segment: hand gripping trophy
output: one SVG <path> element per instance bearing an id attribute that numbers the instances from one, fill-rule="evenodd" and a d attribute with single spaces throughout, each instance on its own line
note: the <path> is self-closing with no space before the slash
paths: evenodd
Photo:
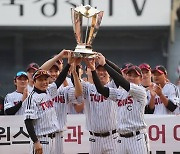
<path id="1" fill-rule="evenodd" d="M 97 33 L 100 26 L 101 21 L 103 16 L 103 11 L 100 11 L 94 8 L 89 5 L 85 5 L 87 6 L 80 5 L 80 6 L 75 8 L 75 9 L 71 8 L 72 20 L 73 28 L 75 36 L 77 43 L 77 45 L 74 52 L 74 56 L 77 57 L 91 58 L 95 57 L 96 53 L 97 52 L 93 52 L 92 45 L 92 43 Z M 87 21 L 87 23 L 85 31 L 85 38 L 83 35 L 83 17 L 85 17 Z M 90 19 L 91 21 L 90 25 L 89 26 Z"/>

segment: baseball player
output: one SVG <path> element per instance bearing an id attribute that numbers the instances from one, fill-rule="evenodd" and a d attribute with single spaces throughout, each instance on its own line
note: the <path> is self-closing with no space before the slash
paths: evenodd
<path id="1" fill-rule="evenodd" d="M 118 154 L 118 145 L 117 138 L 118 140 L 118 135 L 116 131 L 117 127 L 117 105 L 111 101 L 112 100 L 106 98 L 97 91 L 95 85 L 89 82 L 82 82 L 84 103 L 84 107 L 86 118 L 86 125 L 88 132 L 89 130 L 90 136 L 89 140 L 90 142 L 90 154 Z M 107 72 L 104 68 L 99 65 L 95 68 L 101 81 L 103 85 L 108 86 L 110 81 L 109 76 Z M 87 65 L 88 63 L 87 58 L 86 61 Z M 93 59 L 88 59 L 94 61 L 96 61 Z"/>
<path id="2" fill-rule="evenodd" d="M 143 63 L 139 65 L 140 70 L 141 68 L 142 74 L 142 78 L 141 85 L 146 88 L 147 98 L 147 103 L 148 103 L 145 108 L 145 114 L 152 114 L 154 113 L 155 105 L 154 101 L 156 93 L 155 95 L 155 92 L 151 89 L 153 89 L 153 86 L 155 86 L 155 83 L 152 82 L 152 76 L 151 69 L 150 65 L 146 63 Z"/>
<path id="3" fill-rule="evenodd" d="M 23 106 L 23 104 L 22 106 L 24 100 L 25 100 L 28 95 L 27 87 L 28 83 L 28 77 L 26 72 L 20 71 L 19 73 L 18 71 L 14 79 L 14 83 L 16 87 L 16 90 L 14 92 L 10 93 L 7 94 L 4 101 L 4 108 L 5 114 L 10 115 L 23 115 L 23 110 L 24 112 Z"/>
<path id="4" fill-rule="evenodd" d="M 55 144 L 57 139 L 56 132 L 59 132 L 60 127 L 58 122 L 57 117 L 54 106 L 53 105 L 53 100 L 51 100 L 57 96 L 57 91 L 58 87 L 62 84 L 69 70 L 70 66 L 73 62 L 69 52 L 68 53 L 68 63 L 64 68 L 58 77 L 56 81 L 49 86 L 49 79 L 48 81 L 49 76 L 50 76 L 46 70 L 44 70 L 40 69 L 35 72 L 33 76 L 34 84 L 34 89 L 25 101 L 26 105 L 25 112 L 25 124 L 28 132 L 33 142 L 33 144 L 31 144 L 31 149 L 30 153 L 33 154 L 34 152 L 37 154 L 58 154 L 56 150 Z M 67 53 L 67 51 L 62 51 L 53 59 L 57 59 L 55 60 L 62 59 Z"/>
<path id="5" fill-rule="evenodd" d="M 154 91 L 156 95 L 150 99 L 153 99 L 155 105 L 154 114 L 179 114 L 180 98 L 179 90 L 178 90 L 177 86 L 176 86 L 168 81 L 167 78 L 167 72 L 164 66 L 160 65 L 157 65 L 152 71 L 153 77 L 153 81 L 157 84 L 153 86 L 153 91 Z"/>
<path id="6" fill-rule="evenodd" d="M 27 88 L 28 89 L 28 93 L 30 93 L 33 89 L 33 80 L 32 76 L 37 69 L 39 69 L 39 65 L 36 63 L 33 62 L 31 63 L 27 66 L 26 72 L 27 70 L 27 75 L 29 80 Z"/>
<path id="7" fill-rule="evenodd" d="M 122 75 L 125 79 L 126 78 L 126 74 L 129 67 L 133 66 L 133 64 L 128 62 L 126 63 L 124 63 L 121 68 L 120 71 L 121 69 Z M 109 65 L 109 64 L 108 63 L 108 65 Z"/>
<path id="8" fill-rule="evenodd" d="M 70 69 L 73 76 L 73 80 L 74 86 L 67 86 L 65 87 L 61 85 L 58 89 L 57 92 L 57 97 L 56 95 L 53 99 L 52 98 L 55 109 L 57 115 L 57 119 L 60 125 L 59 132 L 56 133 L 56 139 L 55 143 L 56 151 L 57 154 L 63 154 L 63 131 L 67 128 L 65 128 L 67 120 L 67 107 L 70 103 L 74 105 L 82 105 L 77 103 L 79 102 L 75 99 L 75 95 L 78 99 L 78 96 L 82 95 L 82 89 L 78 75 L 76 71 L 76 64 L 78 60 L 79 59 L 75 59 Z M 57 78 L 60 72 L 57 64 L 54 59 L 53 57 L 52 59 L 43 64 L 44 65 L 40 68 L 47 69 L 51 66 L 51 68 L 48 71 L 51 77 L 51 80 L 56 81 Z M 79 92 L 75 94 L 75 90 Z M 51 65 L 52 65 L 52 63 L 54 63 L 52 67 Z M 74 88 L 75 86 L 75 89 Z"/>
<path id="9" fill-rule="evenodd" d="M 62 65 L 62 63 L 61 63 L 59 68 L 59 61 L 56 61 L 56 62 L 49 60 L 51 61 L 49 61 L 41 66 L 42 69 L 43 67 L 43 69 L 48 70 L 49 73 L 51 76 L 50 81 L 51 79 L 50 83 L 56 80 L 58 75 L 59 75 L 60 71 L 61 71 L 60 68 Z M 67 109 L 66 109 L 68 114 L 70 114 L 83 113 L 84 103 L 79 104 L 75 103 L 71 103 L 72 102 L 68 103 L 64 103 L 67 105 Z M 72 82 L 71 80 L 69 83 L 68 78 L 67 76 L 65 80 L 63 83 L 64 84 L 60 86 L 61 88 L 62 89 L 67 86 L 74 87 L 73 83 Z M 82 72 L 79 71 L 80 67 L 78 64 L 76 67 L 78 75 L 79 74 Z M 51 68 L 49 70 L 48 69 L 51 65 Z M 53 62 L 53 66 L 52 64 Z M 81 76 L 80 74 L 79 76 Z"/>
<path id="10" fill-rule="evenodd" d="M 100 92 L 105 97 L 111 99 L 116 102 L 117 102 L 118 106 L 118 131 L 120 136 L 119 141 L 120 146 L 119 147 L 119 153 L 138 154 L 146 154 L 149 152 L 148 145 L 148 137 L 146 131 L 146 125 L 144 119 L 144 111 L 147 100 L 146 96 L 147 97 L 145 89 L 141 86 L 138 85 L 140 84 L 142 77 L 142 73 L 138 66 L 134 66 L 134 65 L 128 68 L 126 76 L 127 80 L 124 78 L 107 64 L 106 65 L 105 58 L 102 54 L 99 54 L 98 59 L 99 57 L 99 64 L 103 66 L 107 71 L 113 79 L 115 81 L 121 86 L 124 90 L 121 89 L 104 87 L 99 80 L 95 71 L 95 68 L 93 64 L 91 64 L 91 68 L 94 82 L 99 93 Z"/>
<path id="11" fill-rule="evenodd" d="M 67 109 L 67 113 L 70 114 L 83 114 L 84 112 L 84 102 L 80 103 L 82 104 L 68 103 Z M 81 75 L 82 77 L 83 71 L 81 63 L 80 65 L 79 63 L 76 67 L 76 71 L 80 80 L 82 80 Z M 71 74 L 72 83 L 73 82 L 74 83 L 72 76 Z M 72 71 L 71 72 L 72 74 Z"/>

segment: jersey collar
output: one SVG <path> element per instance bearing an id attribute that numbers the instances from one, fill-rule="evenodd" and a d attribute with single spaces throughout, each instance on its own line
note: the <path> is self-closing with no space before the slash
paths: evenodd
<path id="1" fill-rule="evenodd" d="M 42 93 L 46 93 L 46 91 L 44 91 L 40 90 L 35 87 L 34 87 L 33 91 L 37 92 L 38 94 Z"/>

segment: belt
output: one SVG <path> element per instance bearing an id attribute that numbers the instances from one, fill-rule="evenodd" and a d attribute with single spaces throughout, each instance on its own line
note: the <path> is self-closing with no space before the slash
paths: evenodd
<path id="1" fill-rule="evenodd" d="M 97 137 L 106 137 L 117 132 L 116 130 L 116 129 L 109 132 L 100 133 L 96 133 L 89 131 L 91 133 L 89 134 Z"/>
<path id="2" fill-rule="evenodd" d="M 135 131 L 137 132 L 132 132 L 124 134 L 120 134 L 120 138 L 121 137 L 129 138 L 140 134 L 140 131 Z"/>
<path id="3" fill-rule="evenodd" d="M 47 137 L 47 136 L 51 138 L 52 140 L 55 136 L 55 133 L 49 133 L 51 134 L 43 135 L 43 137 Z"/>

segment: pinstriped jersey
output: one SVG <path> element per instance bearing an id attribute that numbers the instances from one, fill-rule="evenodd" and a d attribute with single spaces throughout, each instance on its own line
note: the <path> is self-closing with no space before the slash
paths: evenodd
<path id="1" fill-rule="evenodd" d="M 119 133 L 126 133 L 139 130 L 146 128 L 146 125 L 144 119 L 144 114 L 145 106 L 147 102 L 147 96 L 144 87 L 131 83 L 130 84 L 130 88 L 129 92 L 128 92 L 123 89 L 110 88 L 110 93 L 109 98 L 117 102 L 118 108 L 118 129 Z"/>
<path id="2" fill-rule="evenodd" d="M 32 93 L 33 87 L 28 84 L 27 87 L 28 92 L 30 95 L 31 91 Z"/>
<path id="3" fill-rule="evenodd" d="M 173 112 L 169 111 L 164 105 L 160 99 L 159 96 L 156 95 L 155 100 L 155 107 L 154 114 L 179 114 L 178 111 L 179 113 L 180 100 L 180 96 L 178 88 L 174 84 L 170 83 L 166 83 L 164 87 L 162 89 L 162 93 L 170 100 L 176 105 L 178 106 L 176 110 Z"/>
<path id="4" fill-rule="evenodd" d="M 66 86 L 68 87 L 60 87 L 58 88 L 57 97 L 56 95 L 53 99 L 54 105 L 56 111 L 57 117 L 60 127 L 60 131 L 63 131 L 66 123 L 67 121 L 67 105 L 70 103 L 75 104 L 79 103 L 78 102 L 75 97 L 75 91 L 74 87 L 70 86 Z"/>
<path id="5" fill-rule="evenodd" d="M 54 98 L 57 94 L 57 87 L 55 83 L 52 83 L 48 88 L 45 93 L 39 93 L 34 90 L 31 93 L 25 101 L 24 103 L 26 103 L 25 114 L 25 119 L 33 119 L 33 121 L 35 132 L 37 136 L 43 135 L 59 131 L 59 126 L 58 122 L 57 117 L 54 106 L 53 107 L 53 102 L 52 98 Z"/>
<path id="6" fill-rule="evenodd" d="M 101 132 L 105 132 L 117 129 L 117 105 L 113 101 L 108 98 L 106 98 L 102 95 L 98 93 L 94 84 L 91 84 L 87 82 L 82 82 L 83 90 L 83 94 L 85 106 L 86 121 L 87 129 L 90 131 L 99 133 Z M 106 86 L 108 86 L 107 84 Z"/>
<path id="7" fill-rule="evenodd" d="M 12 107 L 16 105 L 21 101 L 22 101 L 23 94 L 16 91 L 13 92 L 8 94 L 7 94 L 4 101 L 4 111 L 7 109 Z M 15 115 L 23 115 L 24 111 L 23 107 L 23 103 L 21 107 L 18 111 L 17 111 Z"/>

